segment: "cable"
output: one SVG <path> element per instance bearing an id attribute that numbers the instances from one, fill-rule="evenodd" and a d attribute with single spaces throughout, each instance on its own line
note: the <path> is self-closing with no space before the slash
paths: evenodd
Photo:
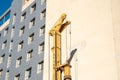
<path id="1" fill-rule="evenodd" d="M 69 41 L 70 39 L 69 44 L 69 52 L 71 52 L 71 25 L 70 23 L 69 32 Z"/>
<path id="2" fill-rule="evenodd" d="M 66 33 L 65 37 L 66 41 L 66 62 L 68 59 L 68 49 L 67 38 L 67 27 L 66 29 Z"/>

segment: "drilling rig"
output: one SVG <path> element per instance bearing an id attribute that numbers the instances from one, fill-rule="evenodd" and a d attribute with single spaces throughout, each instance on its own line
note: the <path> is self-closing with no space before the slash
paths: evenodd
<path id="1" fill-rule="evenodd" d="M 62 71 L 64 74 L 64 80 L 72 80 L 70 70 L 71 70 L 71 66 L 68 62 L 67 60 L 65 64 L 61 64 L 61 34 L 63 31 L 71 22 L 69 21 L 64 22 L 64 20 L 65 20 L 67 15 L 64 13 L 63 13 L 59 19 L 53 27 L 49 32 L 49 35 L 52 36 L 53 40 L 53 47 L 51 48 L 53 56 L 53 65 L 52 76 L 52 80 L 62 80 Z"/>

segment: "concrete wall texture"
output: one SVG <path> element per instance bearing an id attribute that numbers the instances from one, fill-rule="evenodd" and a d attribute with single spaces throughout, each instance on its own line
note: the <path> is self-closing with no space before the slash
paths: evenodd
<path id="1" fill-rule="evenodd" d="M 67 56 L 66 52 L 71 53 L 69 52 L 77 48 L 77 51 L 74 56 L 71 63 L 72 67 L 72 79 L 75 80 L 120 80 L 119 76 L 120 63 L 119 65 L 120 59 L 119 54 L 120 50 L 119 41 L 119 33 L 120 33 L 119 29 L 120 23 L 119 24 L 120 16 L 120 1 L 118 0 L 48 0 L 47 3 L 46 22 L 46 30 L 45 43 L 46 41 L 45 47 L 46 45 L 45 54 L 45 65 L 44 72 L 44 80 L 52 80 L 52 53 L 50 49 L 51 46 L 52 48 L 52 39 L 48 40 L 48 32 L 58 19 L 62 13 L 66 13 L 67 15 L 67 20 L 71 20 L 71 24 L 72 25 L 68 26 L 67 31 L 69 31 L 69 30 L 71 26 L 71 43 L 70 40 L 70 36 L 68 32 L 67 32 L 67 39 L 66 36 L 66 29 L 62 34 L 62 55 L 63 55 L 62 59 L 62 63 L 65 63 L 66 54 Z M 70 46 L 70 42 L 71 44 L 71 48 L 69 48 Z M 66 49 L 66 44 L 68 48 Z M 66 42 L 66 38 L 67 40 L 67 45 Z M 50 46 L 49 48 L 49 45 L 50 42 Z M 45 77 L 45 76 L 49 76 L 47 77 Z"/>
<path id="2" fill-rule="evenodd" d="M 25 80 L 25 71 L 30 68 L 32 68 L 32 72 L 29 74 L 33 75 L 28 79 L 31 80 L 52 80 L 52 54 L 51 50 L 52 44 L 52 38 L 48 34 L 49 31 L 54 25 L 59 18 L 62 13 L 66 13 L 67 15 L 67 19 L 65 20 L 70 20 L 71 24 L 62 32 L 62 64 L 66 62 L 67 56 L 70 57 L 70 52 L 76 49 L 77 49 L 71 60 L 71 67 L 72 65 L 71 72 L 72 80 L 120 80 L 120 35 L 119 37 L 120 31 L 120 0 L 47 0 L 46 3 L 42 4 L 41 5 L 41 1 L 44 2 L 44 0 L 28 0 L 28 4 L 27 2 L 23 7 L 23 0 L 13 0 L 13 2 L 11 8 L 11 15 L 9 20 L 1 26 L 0 31 L 0 57 L 4 55 L 5 53 L 5 58 L 3 63 L 0 64 L 0 70 L 3 69 L 2 76 L 0 76 L 0 80 L 5 80 L 6 74 L 6 72 L 9 72 L 9 80 L 14 80 L 15 76 L 20 73 L 20 77 L 19 80 Z M 38 63 L 44 61 L 44 70 L 40 73 L 38 75 L 37 71 Z M 45 44 L 45 52 L 38 54 L 39 53 L 38 49 L 39 45 L 44 42 Z M 30 61 L 26 61 L 27 52 L 32 49 L 33 49 L 33 53 L 32 58 Z M 28 45 L 28 38 L 33 32 L 34 34 L 34 39 L 32 43 Z M 40 30 L 40 28 L 44 26 L 42 25 L 46 25 L 45 30 L 45 34 L 41 36 L 39 36 Z M 16 67 L 16 60 L 20 57 L 22 57 L 21 65 L 17 68 Z M 46 10 L 46 16 L 45 18 L 41 20 L 40 17 L 41 13 L 45 8 Z M 18 47 L 19 43 L 23 40 L 24 41 L 23 48 L 22 50 L 18 51 Z M 25 26 L 25 31 L 23 35 L 19 37 L 19 33 L 20 29 L 24 26 Z M 11 65 L 7 68 L 8 58 L 10 55 L 12 56 Z M 34 17 L 35 19 L 35 26 L 34 26 L 30 28 L 30 22 Z M 22 16 L 25 11 L 27 15 L 25 20 L 21 22 L 21 16 Z M 13 45 L 14 43 L 13 50 L 9 52 L 10 44 L 11 40 L 13 40 Z M 31 12 L 31 8 L 36 2 L 36 9 L 32 14 Z M 7 45 L 4 50 L 3 48 L 2 50 L 2 45 L 7 39 Z M 9 28 L 8 35 L 4 36 L 6 28 Z M 11 33 L 14 26 L 15 31 L 13 37 L 11 37 Z M 16 22 L 13 24 L 14 15 L 16 15 Z"/>

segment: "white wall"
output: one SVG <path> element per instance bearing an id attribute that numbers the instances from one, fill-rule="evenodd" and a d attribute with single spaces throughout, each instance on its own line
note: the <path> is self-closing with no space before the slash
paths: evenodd
<path id="1" fill-rule="evenodd" d="M 58 19 L 62 13 L 66 13 L 67 15 L 67 20 L 70 20 L 71 22 L 71 32 L 72 30 L 71 39 L 71 50 L 77 48 L 77 52 L 75 54 L 73 59 L 72 60 L 72 80 L 117 80 L 117 69 L 115 57 L 114 43 L 113 38 L 113 30 L 112 21 L 111 4 L 111 0 L 48 0 L 47 2 L 46 28 L 46 41 L 45 48 L 46 46 L 45 53 L 45 61 L 44 76 L 44 80 L 50 80 L 49 78 L 52 78 L 51 66 L 49 66 L 49 62 L 52 66 L 52 53 L 50 53 L 50 61 L 49 58 L 49 47 L 48 32 Z M 64 58 L 63 63 L 65 62 L 66 51 L 65 34 L 66 29 L 62 34 L 62 44 L 62 55 L 64 55 L 63 58 Z M 69 47 L 69 34 L 67 34 L 68 36 L 68 49 Z M 69 30 L 69 25 L 67 30 Z M 50 77 L 49 76 L 50 73 Z"/>
<path id="2" fill-rule="evenodd" d="M 117 63 L 118 73 L 119 78 L 117 79 L 120 80 L 120 0 L 112 0 L 112 13 L 113 23 L 112 21 L 113 25 L 114 37 L 115 48 L 116 56 Z"/>

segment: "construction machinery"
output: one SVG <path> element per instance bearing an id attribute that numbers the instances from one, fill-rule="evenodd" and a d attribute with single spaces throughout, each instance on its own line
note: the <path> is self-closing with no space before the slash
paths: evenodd
<path id="1" fill-rule="evenodd" d="M 67 15 L 63 13 L 52 29 L 49 31 L 49 35 L 52 36 L 53 40 L 53 47 L 51 48 L 53 55 L 52 53 L 53 57 L 53 65 L 52 76 L 52 80 L 62 80 L 62 72 L 64 72 L 64 80 L 72 80 L 71 77 L 71 72 L 70 74 L 71 66 L 68 62 L 67 60 L 65 64 L 61 64 L 61 34 L 63 31 L 71 22 L 69 21 L 64 22 L 64 20 L 65 20 Z"/>

